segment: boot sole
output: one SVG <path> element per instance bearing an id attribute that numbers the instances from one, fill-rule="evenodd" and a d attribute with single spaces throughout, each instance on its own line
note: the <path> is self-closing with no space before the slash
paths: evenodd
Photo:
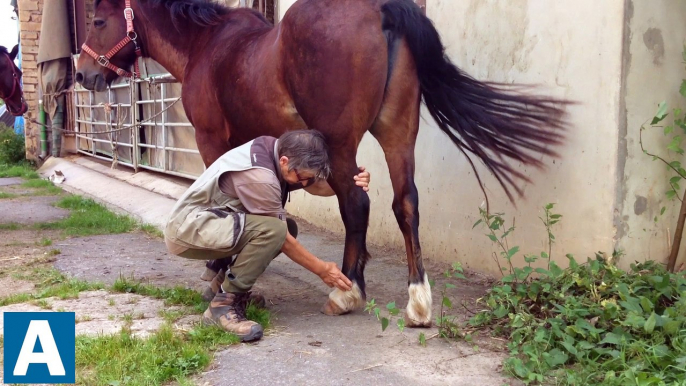
<path id="1" fill-rule="evenodd" d="M 243 342 L 247 342 L 261 339 L 263 336 L 263 330 L 259 329 L 260 330 L 252 331 L 248 334 L 244 335 L 240 335 L 233 333 L 235 335 Z M 213 320 L 204 316 L 202 322 L 206 326 L 216 326 L 221 328 L 222 326 Z"/>

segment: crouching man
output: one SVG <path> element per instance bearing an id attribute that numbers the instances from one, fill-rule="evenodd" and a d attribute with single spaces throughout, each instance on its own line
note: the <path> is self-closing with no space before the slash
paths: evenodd
<path id="1" fill-rule="evenodd" d="M 228 270 L 203 317 L 204 323 L 213 323 L 247 341 L 260 339 L 264 333 L 260 324 L 246 319 L 245 310 L 250 301 L 264 306 L 264 298 L 250 289 L 272 260 L 281 252 L 297 263 L 318 276 L 330 287 L 336 287 L 344 291 L 351 290 L 351 282 L 340 270 L 335 263 L 322 261 L 307 250 L 287 230 L 297 228 L 293 222 L 288 226 L 284 207 L 289 191 L 303 188 L 310 193 L 325 196 L 334 194 L 326 181 L 330 171 L 327 147 L 322 134 L 314 130 L 301 130 L 284 133 L 279 139 L 263 136 L 227 152 L 210 166 L 181 197 L 173 209 L 164 232 L 166 245 L 170 253 L 190 259 L 211 260 L 227 259 Z M 368 192 L 369 174 L 361 166 L 359 175 L 351 176 L 362 189 Z"/>

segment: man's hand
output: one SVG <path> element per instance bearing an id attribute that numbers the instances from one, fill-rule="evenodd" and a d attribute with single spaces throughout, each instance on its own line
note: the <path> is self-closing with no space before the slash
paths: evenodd
<path id="1" fill-rule="evenodd" d="M 365 192 L 369 192 L 370 174 L 364 166 L 359 166 L 359 169 L 360 173 L 354 176 L 355 184 L 360 187 L 362 187 Z"/>
<path id="2" fill-rule="evenodd" d="M 314 184 L 304 187 L 304 190 L 311 194 L 325 197 L 332 196 L 335 194 L 332 188 L 331 188 L 326 180 L 317 180 Z M 361 187 L 365 192 L 369 192 L 370 174 L 364 166 L 359 166 L 360 173 L 354 176 L 353 178 L 355 182 L 356 186 Z"/>
<path id="3" fill-rule="evenodd" d="M 348 291 L 352 289 L 352 284 L 350 280 L 342 273 L 335 263 L 331 262 L 323 262 L 323 268 L 319 274 L 320 278 L 330 287 L 335 287 L 343 291 Z"/>

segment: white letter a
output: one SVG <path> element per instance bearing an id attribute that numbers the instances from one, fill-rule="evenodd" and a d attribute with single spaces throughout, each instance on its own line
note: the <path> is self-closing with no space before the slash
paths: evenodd
<path id="1" fill-rule="evenodd" d="M 15 376 L 25 376 L 30 363 L 46 363 L 51 376 L 65 376 L 65 370 L 49 324 L 47 320 L 34 320 L 30 322 L 13 374 Z M 33 352 L 36 343 L 36 339 L 40 339 L 43 352 L 39 353 Z"/>

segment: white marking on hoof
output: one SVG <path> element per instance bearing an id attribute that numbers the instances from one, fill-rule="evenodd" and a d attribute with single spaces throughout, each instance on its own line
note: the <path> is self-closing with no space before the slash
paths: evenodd
<path id="1" fill-rule="evenodd" d="M 406 310 L 406 325 L 410 327 L 430 327 L 432 323 L 431 319 L 432 309 L 432 294 L 427 274 L 425 272 L 423 283 L 413 283 L 408 286 L 409 300 Z"/>
<path id="2" fill-rule="evenodd" d="M 362 298 L 362 294 L 357 283 L 353 282 L 352 290 L 348 291 L 342 291 L 336 287 L 329 295 L 329 299 L 326 304 L 324 313 L 331 315 L 338 315 L 347 313 L 363 306 L 364 304 L 364 299 Z M 335 306 L 333 307 L 326 307 L 328 306 Z"/>

